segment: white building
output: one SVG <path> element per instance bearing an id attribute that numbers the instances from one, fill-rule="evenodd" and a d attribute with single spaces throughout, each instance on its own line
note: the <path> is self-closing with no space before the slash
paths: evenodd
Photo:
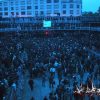
<path id="1" fill-rule="evenodd" d="M 5 17 L 12 17 L 10 16 L 17 17 L 27 17 L 42 16 L 58 16 L 56 15 L 65 16 L 81 16 L 82 12 L 82 0 L 0 0 L 0 16 Z"/>

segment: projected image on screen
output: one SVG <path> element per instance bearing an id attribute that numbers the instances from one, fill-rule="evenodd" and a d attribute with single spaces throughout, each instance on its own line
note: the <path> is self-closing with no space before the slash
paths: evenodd
<path id="1" fill-rule="evenodd" d="M 45 21 L 44 19 L 43 23 L 43 27 L 51 27 L 51 21 Z"/>

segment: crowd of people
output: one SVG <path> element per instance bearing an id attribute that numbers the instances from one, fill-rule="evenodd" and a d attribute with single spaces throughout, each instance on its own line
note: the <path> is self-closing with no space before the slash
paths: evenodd
<path id="1" fill-rule="evenodd" d="M 80 97 L 82 100 L 85 98 L 85 94 L 89 94 L 90 95 L 86 96 L 92 100 L 94 100 L 95 96 L 97 96 L 98 100 L 99 100 L 100 92 L 99 87 L 100 89 L 100 64 L 99 66 L 100 58 L 100 45 L 99 40 L 100 36 L 99 34 L 87 33 L 76 33 L 78 32 L 70 33 L 64 32 L 63 35 L 56 35 L 55 37 L 51 37 L 47 34 L 42 35 L 44 36 L 39 37 L 35 37 L 34 34 L 25 33 L 21 34 L 19 33 L 2 35 L 0 38 L 0 100 L 3 100 L 8 94 L 9 88 L 13 89 L 14 91 L 18 90 L 15 88 L 20 87 L 22 90 L 23 82 L 23 77 L 25 74 L 26 70 L 28 70 L 30 74 L 29 83 L 30 88 L 31 86 L 31 90 L 34 90 L 34 80 L 38 77 L 42 79 L 42 85 L 45 86 L 45 81 L 48 80 L 49 82 L 49 87 L 51 88 L 51 92 L 49 95 L 49 97 L 45 96 L 43 100 L 71 100 L 73 96 L 74 100 L 80 100 Z M 59 83 L 56 83 L 55 79 L 56 75 L 58 77 Z M 58 84 L 56 88 L 55 90 L 55 87 L 56 84 Z M 32 97 L 32 100 L 34 100 L 34 97 Z"/>

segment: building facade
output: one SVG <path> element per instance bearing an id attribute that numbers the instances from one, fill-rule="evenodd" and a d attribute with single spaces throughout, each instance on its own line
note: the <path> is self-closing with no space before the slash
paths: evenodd
<path id="1" fill-rule="evenodd" d="M 0 0 L 0 16 L 3 17 L 28 17 L 43 16 L 81 16 L 82 12 L 82 0 Z"/>

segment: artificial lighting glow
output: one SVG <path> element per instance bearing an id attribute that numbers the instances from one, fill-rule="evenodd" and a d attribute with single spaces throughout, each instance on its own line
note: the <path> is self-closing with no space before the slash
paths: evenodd
<path id="1" fill-rule="evenodd" d="M 44 19 L 43 23 L 43 27 L 51 27 L 51 21 L 45 21 Z"/>

